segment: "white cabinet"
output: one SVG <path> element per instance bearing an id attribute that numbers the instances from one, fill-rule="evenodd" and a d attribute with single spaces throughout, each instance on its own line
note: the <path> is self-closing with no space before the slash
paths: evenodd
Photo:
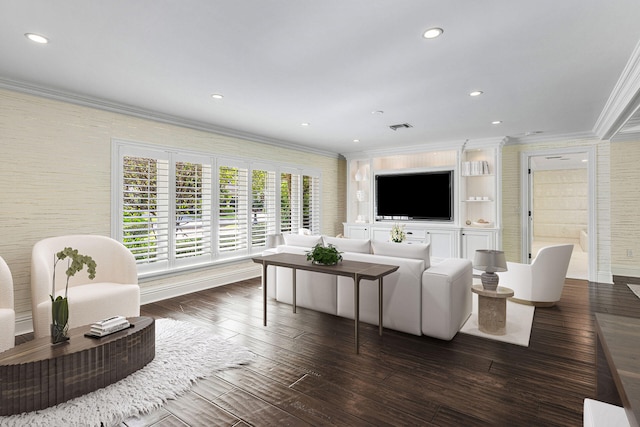
<path id="1" fill-rule="evenodd" d="M 475 255 L 475 251 L 479 249 L 497 249 L 497 231 L 488 229 L 487 230 L 466 228 L 462 230 L 461 240 L 462 242 L 462 257 L 473 261 Z"/>
<path id="2" fill-rule="evenodd" d="M 459 228 L 453 227 L 440 227 L 411 223 L 405 225 L 406 241 L 407 244 L 416 243 L 430 244 L 431 248 L 431 254 L 433 257 L 444 258 L 459 257 L 459 251 L 458 244 L 460 232 Z M 371 226 L 371 240 L 384 241 L 390 241 L 390 234 L 393 223 L 376 223 Z"/>
<path id="3" fill-rule="evenodd" d="M 459 230 L 434 229 L 429 230 L 429 242 L 431 246 L 431 256 L 441 258 L 457 258 L 459 253 L 457 241 L 458 242 Z"/>
<path id="4" fill-rule="evenodd" d="M 368 225 L 355 223 L 344 223 L 343 228 L 345 237 L 356 239 L 370 239 L 370 228 Z"/>

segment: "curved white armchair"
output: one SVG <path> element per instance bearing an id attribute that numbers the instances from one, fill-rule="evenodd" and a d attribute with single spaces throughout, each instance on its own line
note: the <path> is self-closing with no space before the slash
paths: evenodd
<path id="1" fill-rule="evenodd" d="M 71 235 L 48 238 L 35 243 L 32 252 L 31 278 L 32 312 L 35 338 L 50 335 L 51 311 L 51 301 L 50 297 L 55 254 L 67 247 L 71 247 L 83 255 L 91 256 L 97 264 L 95 279 L 90 280 L 85 269 L 70 278 L 68 291 L 69 317 L 69 327 L 72 328 L 92 323 L 111 316 L 120 315 L 128 317 L 140 315 L 140 296 L 135 259 L 129 250 L 119 242 L 108 237 L 95 235 Z M 63 261 L 56 266 L 56 295 L 64 295 L 65 290 L 67 262 Z"/>
<path id="2" fill-rule="evenodd" d="M 514 293 L 513 301 L 538 306 L 553 306 L 561 297 L 573 248 L 573 244 L 564 244 L 544 247 L 540 249 L 536 257 L 531 264 L 524 264 L 507 262 L 508 271 L 498 273 L 500 280 L 500 285 L 513 289 Z"/>
<path id="3" fill-rule="evenodd" d="M 2 257 L 0 257 L 0 352 L 10 349 L 15 346 L 15 319 L 13 282 L 12 275 L 8 266 Z"/>

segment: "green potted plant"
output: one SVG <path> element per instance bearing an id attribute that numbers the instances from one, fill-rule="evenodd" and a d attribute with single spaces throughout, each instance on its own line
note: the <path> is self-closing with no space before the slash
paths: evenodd
<path id="1" fill-rule="evenodd" d="M 307 259 L 311 261 L 315 264 L 326 265 L 334 265 L 341 261 L 342 257 L 341 252 L 338 251 L 336 247 L 330 244 L 326 246 L 324 246 L 319 243 L 314 246 L 312 250 L 306 253 Z"/>
<path id="2" fill-rule="evenodd" d="M 68 341 L 68 320 L 69 314 L 67 294 L 68 290 L 69 278 L 73 276 L 78 272 L 82 270 L 86 264 L 89 279 L 95 278 L 96 270 L 96 264 L 92 257 L 79 254 L 77 250 L 70 247 L 66 247 L 62 251 L 58 252 L 54 255 L 54 263 L 51 299 L 52 303 L 52 314 L 51 335 L 53 344 Z M 68 266 L 65 272 L 67 277 L 66 281 L 64 297 L 60 295 L 55 298 L 56 269 L 57 263 L 67 258 Z"/>

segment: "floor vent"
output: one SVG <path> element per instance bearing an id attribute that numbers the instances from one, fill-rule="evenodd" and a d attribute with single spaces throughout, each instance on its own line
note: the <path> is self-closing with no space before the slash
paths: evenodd
<path id="1" fill-rule="evenodd" d="M 390 129 L 395 131 L 402 128 L 410 128 L 413 126 L 407 123 L 402 123 L 404 124 L 398 124 L 389 126 Z"/>

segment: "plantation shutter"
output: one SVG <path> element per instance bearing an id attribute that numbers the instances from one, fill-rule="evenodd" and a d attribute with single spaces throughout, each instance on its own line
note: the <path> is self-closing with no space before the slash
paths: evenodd
<path id="1" fill-rule="evenodd" d="M 212 167 L 209 161 L 201 159 L 192 159 L 195 161 L 179 161 L 175 163 L 175 255 L 177 263 L 193 263 L 196 258 L 202 258 L 202 261 L 211 260 L 212 203 Z M 184 261 L 185 257 L 190 259 Z"/>
<path id="2" fill-rule="evenodd" d="M 121 241 L 133 254 L 138 265 L 154 266 L 149 269 L 166 268 L 169 257 L 169 203 L 168 198 L 169 176 L 169 163 L 167 159 L 147 157 L 122 156 L 122 206 Z"/>
<path id="3" fill-rule="evenodd" d="M 221 256 L 226 255 L 246 253 L 248 249 L 248 220 L 250 203 L 249 198 L 249 172 L 246 167 L 228 166 L 220 166 L 218 170 L 219 189 L 218 212 L 219 217 L 218 238 L 218 251 Z"/>
<path id="4" fill-rule="evenodd" d="M 277 220 L 276 191 L 276 172 L 263 169 L 254 169 L 252 172 L 252 196 L 251 219 L 251 242 L 252 250 L 262 250 L 266 245 L 266 237 L 267 235 L 276 233 Z"/>
<path id="5" fill-rule="evenodd" d="M 300 175 L 296 173 L 289 173 L 283 172 L 281 175 L 281 222 L 280 227 L 282 233 L 288 233 L 297 234 L 301 224 L 301 206 Z"/>
<path id="6" fill-rule="evenodd" d="M 303 175 L 303 195 L 302 214 L 303 228 L 310 230 L 311 234 L 320 234 L 320 178 L 315 176 Z"/>

